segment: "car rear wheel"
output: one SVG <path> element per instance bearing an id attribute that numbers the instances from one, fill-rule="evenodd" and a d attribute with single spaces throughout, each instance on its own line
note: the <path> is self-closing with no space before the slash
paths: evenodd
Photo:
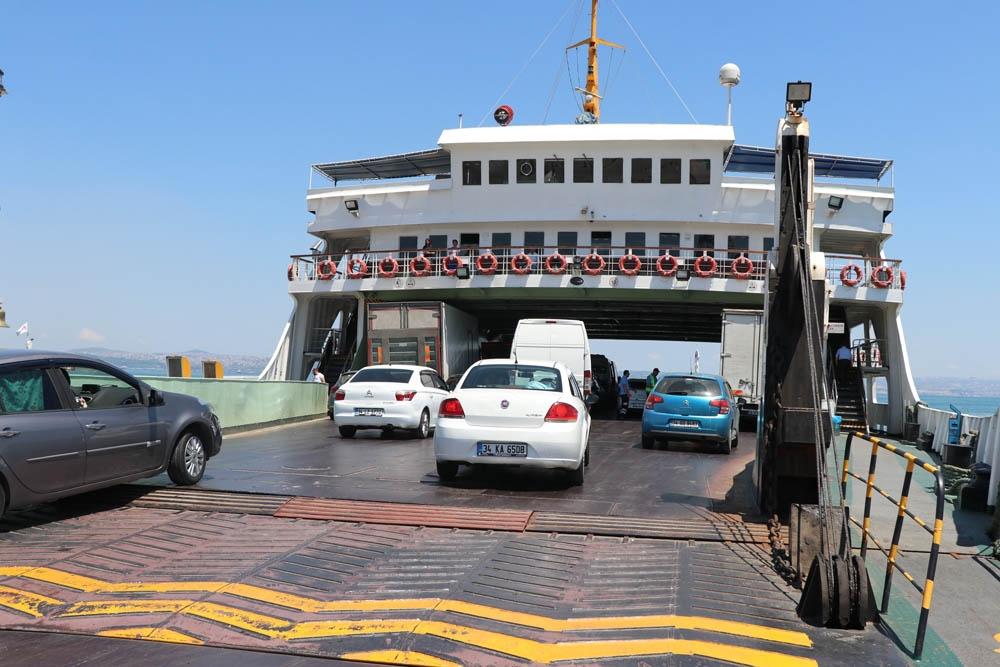
<path id="1" fill-rule="evenodd" d="M 430 418 L 428 410 L 424 410 L 421 414 L 419 424 L 414 433 L 416 438 L 425 439 L 429 436 L 430 430 Z"/>
<path id="2" fill-rule="evenodd" d="M 727 455 L 731 454 L 732 450 L 732 438 L 726 438 L 725 440 L 720 442 L 719 446 L 721 453 Z"/>
<path id="3" fill-rule="evenodd" d="M 6 507 L 7 500 L 4 487 L 2 483 L 0 483 L 0 519 L 4 515 Z"/>
<path id="4" fill-rule="evenodd" d="M 168 476 L 175 484 L 183 486 L 192 485 L 200 481 L 205 471 L 207 457 L 204 445 L 200 437 L 193 433 L 188 432 L 182 435 L 175 447 L 168 466 Z"/>
<path id="5" fill-rule="evenodd" d="M 582 459 L 577 468 L 569 472 L 569 479 L 572 486 L 580 486 L 584 484 L 585 470 L 585 463 Z"/>
<path id="6" fill-rule="evenodd" d="M 457 475 L 459 464 L 455 462 L 447 461 L 437 461 L 436 464 L 437 472 L 438 476 L 441 481 L 452 481 Z"/>
<path id="7" fill-rule="evenodd" d="M 739 434 L 740 432 L 738 427 L 733 433 L 731 449 L 736 449 L 739 445 Z"/>
<path id="8" fill-rule="evenodd" d="M 590 460 L 590 449 L 589 444 L 588 444 L 585 449 L 584 458 L 584 464 L 585 466 L 589 466 Z"/>
<path id="9" fill-rule="evenodd" d="M 643 434 L 641 440 L 641 444 L 643 449 L 652 449 L 655 444 L 655 439 L 651 436 Z"/>
<path id="10" fill-rule="evenodd" d="M 339 426 L 339 432 L 342 438 L 352 438 L 356 435 L 357 428 L 353 426 Z"/>

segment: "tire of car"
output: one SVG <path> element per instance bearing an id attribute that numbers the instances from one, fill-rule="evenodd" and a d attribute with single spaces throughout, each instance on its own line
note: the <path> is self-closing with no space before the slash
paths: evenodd
<path id="1" fill-rule="evenodd" d="M 731 447 L 731 449 L 736 449 L 739 445 L 739 434 L 740 432 L 738 428 L 734 432 Z"/>
<path id="2" fill-rule="evenodd" d="M 201 480 L 205 472 L 207 457 L 204 443 L 198 435 L 192 432 L 184 432 L 175 446 L 169 462 L 167 472 L 171 481 L 180 486 L 187 486 L 195 484 Z"/>
<path id="3" fill-rule="evenodd" d="M 655 444 L 655 438 L 644 434 L 641 439 L 641 445 L 643 449 L 652 449 Z"/>
<path id="4" fill-rule="evenodd" d="M 353 426 L 340 426 L 338 430 L 342 438 L 352 438 L 356 435 L 357 428 Z"/>
<path id="5" fill-rule="evenodd" d="M 0 482 L 0 518 L 2 518 L 5 512 L 7 501 L 4 485 Z"/>
<path id="6" fill-rule="evenodd" d="M 455 462 L 447 461 L 437 461 L 436 464 L 437 472 L 438 476 L 441 481 L 452 481 L 457 475 L 459 464 Z"/>
<path id="7" fill-rule="evenodd" d="M 585 449 L 584 458 L 584 464 L 585 466 L 589 466 L 590 460 L 590 448 L 589 444 L 588 444 Z"/>
<path id="8" fill-rule="evenodd" d="M 576 469 L 569 471 L 569 480 L 572 486 L 582 486 L 584 482 L 585 472 L 585 463 L 582 459 L 580 463 Z"/>
<path id="9" fill-rule="evenodd" d="M 421 414 L 419 423 L 417 428 L 414 432 L 415 437 L 419 439 L 426 439 L 430 433 L 430 419 L 429 412 L 425 409 Z"/>
<path id="10" fill-rule="evenodd" d="M 730 455 L 732 451 L 732 440 L 728 437 L 719 443 L 719 448 L 721 453 L 726 455 Z"/>

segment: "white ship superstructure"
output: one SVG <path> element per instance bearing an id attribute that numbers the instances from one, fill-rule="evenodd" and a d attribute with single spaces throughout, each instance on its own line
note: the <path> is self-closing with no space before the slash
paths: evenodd
<path id="1" fill-rule="evenodd" d="M 499 340 L 511 334 L 519 318 L 537 316 L 583 319 L 592 338 L 719 342 L 723 309 L 761 309 L 775 233 L 774 149 L 737 144 L 733 125 L 598 123 L 567 125 L 516 125 L 443 130 L 435 148 L 411 153 L 314 165 L 314 176 L 327 182 L 307 190 L 307 209 L 315 215 L 307 231 L 319 240 L 312 254 L 293 256 L 286 272 L 294 309 L 263 378 L 303 379 L 326 351 L 355 366 L 368 360 L 365 337 L 366 306 L 372 302 L 445 301 L 478 318 L 482 340 Z M 849 342 L 867 383 L 867 422 L 902 431 L 905 408 L 918 400 L 910 372 L 900 315 L 906 274 L 885 248 L 893 233 L 892 161 L 813 154 L 817 183 L 814 190 L 816 248 L 825 264 L 830 301 L 831 334 Z M 875 403 L 875 383 L 884 384 L 888 402 Z"/>

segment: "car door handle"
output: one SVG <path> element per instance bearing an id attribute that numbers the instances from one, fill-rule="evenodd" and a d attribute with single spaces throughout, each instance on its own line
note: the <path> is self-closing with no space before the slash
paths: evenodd
<path id="1" fill-rule="evenodd" d="M 95 422 L 93 423 L 87 424 L 86 423 L 85 428 L 95 431 L 99 431 L 105 428 L 106 424 Z"/>
<path id="2" fill-rule="evenodd" d="M 4 428 L 6 429 L 0 430 L 0 437 L 7 438 L 14 437 L 20 434 L 20 431 L 15 431 L 8 428 Z"/>

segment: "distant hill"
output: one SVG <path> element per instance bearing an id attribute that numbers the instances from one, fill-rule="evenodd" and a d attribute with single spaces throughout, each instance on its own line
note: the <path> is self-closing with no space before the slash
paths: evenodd
<path id="1" fill-rule="evenodd" d="M 924 393 L 948 396 L 994 397 L 1000 396 L 1000 380 L 983 378 L 932 376 L 928 376 L 914 379 L 919 391 Z"/>
<path id="2" fill-rule="evenodd" d="M 134 352 L 97 347 L 72 349 L 71 352 L 93 356 L 119 367 L 135 375 L 159 375 L 163 376 L 167 374 L 166 357 L 177 355 L 187 356 L 191 362 L 193 376 L 201 376 L 201 363 L 205 360 L 221 361 L 226 376 L 257 376 L 263 369 L 267 362 L 266 358 L 248 355 L 217 354 L 202 350 L 191 350 L 180 352 L 158 352 L 154 353 Z"/>

